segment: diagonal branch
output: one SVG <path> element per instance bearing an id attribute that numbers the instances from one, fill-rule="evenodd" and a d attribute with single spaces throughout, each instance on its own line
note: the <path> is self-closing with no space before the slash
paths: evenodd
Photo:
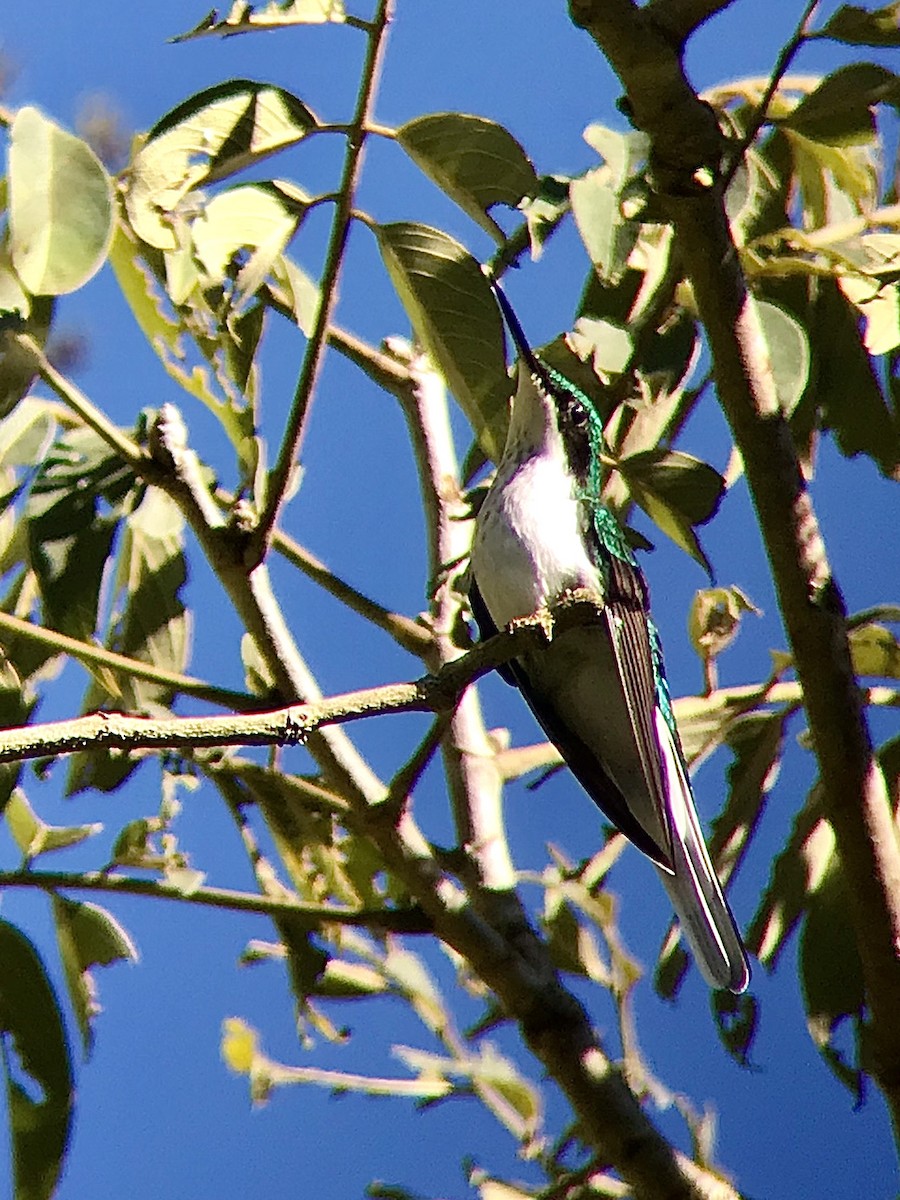
<path id="1" fill-rule="evenodd" d="M 328 329 L 337 303 L 337 288 L 350 228 L 356 191 L 362 167 L 368 124 L 373 114 L 375 97 L 386 45 L 386 33 L 393 16 L 394 0 L 379 0 L 377 13 L 368 30 L 368 47 L 355 114 L 348 131 L 348 145 L 320 287 L 320 304 L 299 377 L 278 458 L 268 478 L 264 508 L 248 548 L 251 563 L 259 562 L 264 556 L 292 483 L 305 430 L 310 405 L 326 349 Z"/>
<path id="2" fill-rule="evenodd" d="M 112 872 L 55 872 L 30 870 L 0 872 L 0 888 L 38 888 L 48 892 L 81 891 L 140 896 L 192 904 L 196 906 L 259 914 L 283 919 L 290 918 L 314 930 L 330 924 L 370 929 L 382 933 L 387 932 L 411 934 L 432 932 L 431 925 L 419 908 L 386 909 L 327 905 L 303 902 L 289 897 L 271 897 L 235 890 L 203 886 L 188 891 L 165 882 Z"/>
<path id="3" fill-rule="evenodd" d="M 786 421 L 780 409 L 757 310 L 741 270 L 725 212 L 718 170 L 721 142 L 715 115 L 695 94 L 686 79 L 679 53 L 654 31 L 645 14 L 629 0 L 570 0 L 571 17 L 589 32 L 624 84 L 635 122 L 652 139 L 651 166 L 659 197 L 674 225 L 679 248 L 708 337 L 720 400 L 742 456 L 797 670 L 819 766 L 824 806 L 837 837 L 870 1009 L 873 1072 L 891 1108 L 896 1137 L 900 1138 L 900 955 L 900 851 L 884 781 L 871 742 L 850 657 L 844 603 L 827 558 L 809 492 L 805 486 Z"/>

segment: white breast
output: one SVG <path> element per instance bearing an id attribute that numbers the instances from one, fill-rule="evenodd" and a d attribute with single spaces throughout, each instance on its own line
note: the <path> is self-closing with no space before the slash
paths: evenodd
<path id="1" fill-rule="evenodd" d="M 521 462 L 502 465 L 479 514 L 472 554 L 472 569 L 482 597 L 496 625 L 501 628 L 512 619 L 530 615 L 539 608 L 558 599 L 567 589 L 578 587 L 600 588 L 600 580 L 596 569 L 585 551 L 582 508 L 572 491 L 574 482 L 561 468 L 557 454 L 537 453 Z"/>

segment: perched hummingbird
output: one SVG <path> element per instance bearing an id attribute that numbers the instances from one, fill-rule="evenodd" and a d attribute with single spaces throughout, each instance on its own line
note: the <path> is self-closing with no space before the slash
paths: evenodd
<path id="1" fill-rule="evenodd" d="M 521 357 L 506 446 L 477 519 L 471 562 L 470 602 L 483 638 L 559 600 L 574 589 L 585 588 L 598 595 L 604 604 L 602 621 L 556 633 L 545 647 L 522 654 L 504 668 L 504 675 L 519 688 L 545 732 L 586 791 L 603 812 L 656 865 L 700 969 L 711 986 L 741 993 L 750 979 L 742 941 L 719 884 L 700 829 L 664 672 L 660 640 L 649 613 L 648 586 L 620 525 L 601 499 L 603 426 L 593 405 L 575 385 L 541 361 L 531 350 L 504 294 L 494 289 Z"/>

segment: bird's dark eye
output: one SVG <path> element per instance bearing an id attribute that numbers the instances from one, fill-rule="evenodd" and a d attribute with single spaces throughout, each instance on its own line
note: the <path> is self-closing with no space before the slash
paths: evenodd
<path id="1" fill-rule="evenodd" d="M 569 416 L 572 423 L 577 429 L 583 429 L 588 423 L 588 415 L 586 410 L 582 404 L 578 401 L 573 399 L 570 403 L 569 410 Z"/>

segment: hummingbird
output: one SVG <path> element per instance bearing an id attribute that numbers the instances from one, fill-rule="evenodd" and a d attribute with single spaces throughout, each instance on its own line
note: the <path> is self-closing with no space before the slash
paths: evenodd
<path id="1" fill-rule="evenodd" d="M 578 589 L 587 589 L 602 605 L 602 619 L 556 634 L 540 649 L 525 651 L 500 670 L 508 682 L 517 686 L 544 731 L 587 794 L 613 824 L 655 864 L 702 975 L 712 987 L 741 993 L 749 983 L 749 968 L 739 932 L 716 875 L 700 827 L 665 674 L 660 639 L 650 615 L 648 585 L 621 525 L 602 499 L 604 436 L 600 415 L 582 391 L 533 352 L 503 291 L 494 283 L 494 291 L 520 356 L 506 444 L 476 521 L 470 568 L 470 603 L 482 638 L 546 608 Z"/>

